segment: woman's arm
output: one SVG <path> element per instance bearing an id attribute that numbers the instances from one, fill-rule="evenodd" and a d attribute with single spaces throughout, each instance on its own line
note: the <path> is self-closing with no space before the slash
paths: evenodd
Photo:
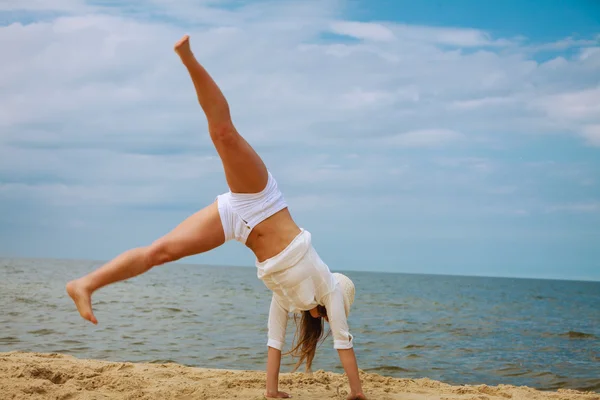
<path id="1" fill-rule="evenodd" d="M 353 348 L 349 349 L 338 349 L 340 360 L 348 378 L 351 392 L 349 396 L 348 395 L 348 400 L 367 400 L 363 393 L 360 379 L 359 375 L 357 362 Z"/>
<path id="2" fill-rule="evenodd" d="M 324 297 L 323 301 L 327 310 L 328 318 L 334 341 L 334 347 L 338 352 L 340 360 L 348 378 L 351 392 L 348 399 L 357 399 L 362 400 L 366 398 L 362 392 L 362 388 L 358 370 L 357 360 L 353 348 L 353 338 L 349 331 L 346 313 L 345 312 L 343 295 L 338 288 Z"/>
<path id="3" fill-rule="evenodd" d="M 266 392 L 265 396 L 268 398 L 290 398 L 289 394 L 282 392 L 278 391 L 278 380 L 280 369 L 281 355 L 281 351 L 272 347 L 268 347 L 267 368 L 266 375 L 267 373 L 266 386 Z"/>
<path id="4" fill-rule="evenodd" d="M 280 370 L 281 356 L 281 350 L 284 344 L 288 318 L 288 313 L 281 305 L 273 294 L 269 312 L 268 327 L 268 345 L 266 380 L 266 397 L 277 398 L 289 398 L 289 394 L 278 391 L 278 379 Z"/>

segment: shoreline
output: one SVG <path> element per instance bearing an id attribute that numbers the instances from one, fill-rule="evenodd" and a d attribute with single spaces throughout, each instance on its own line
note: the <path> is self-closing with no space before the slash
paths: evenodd
<path id="1" fill-rule="evenodd" d="M 12 351 L 0 353 L 0 391 L 5 399 L 177 399 L 246 399 L 255 400 L 264 399 L 265 372 L 254 370 L 248 371 L 189 367 L 174 363 L 163 364 L 120 362 L 79 358 L 59 353 L 43 353 Z M 561 389 L 554 391 L 544 391 L 522 386 L 500 385 L 496 386 L 480 385 L 467 385 L 455 386 L 425 378 L 418 379 L 396 378 L 360 371 L 365 393 L 370 400 L 443 400 L 475 399 L 480 400 L 513 399 L 600 400 L 600 393 Z M 320 370 L 310 375 L 301 372 L 280 374 L 280 390 L 290 393 L 294 399 L 345 399 L 348 392 L 347 380 L 344 375 Z"/>

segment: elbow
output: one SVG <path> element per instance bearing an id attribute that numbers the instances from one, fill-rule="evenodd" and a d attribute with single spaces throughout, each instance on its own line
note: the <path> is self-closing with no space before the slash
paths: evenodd
<path id="1" fill-rule="evenodd" d="M 270 337 L 266 345 L 270 348 L 268 349 L 273 349 L 279 351 L 280 353 L 282 349 L 284 344 L 283 341 L 272 339 Z"/>
<path id="2" fill-rule="evenodd" d="M 352 340 L 347 341 L 345 340 L 335 340 L 334 343 L 334 349 L 339 350 L 344 350 L 351 349 L 353 348 L 353 344 Z"/>
<path id="3" fill-rule="evenodd" d="M 345 331 L 338 333 L 334 339 L 334 348 L 338 350 L 343 349 L 349 349 L 353 348 L 353 335 L 346 331 Z"/>

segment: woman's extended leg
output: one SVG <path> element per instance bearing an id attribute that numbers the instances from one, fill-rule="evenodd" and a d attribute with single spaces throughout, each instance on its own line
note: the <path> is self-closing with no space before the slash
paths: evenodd
<path id="1" fill-rule="evenodd" d="M 223 164 L 226 178 L 232 192 L 243 193 L 254 193 L 262 191 L 267 184 L 268 176 L 267 170 L 261 158 L 243 137 L 238 133 L 233 124 L 228 103 L 218 86 L 209 74 L 197 60 L 191 50 L 189 43 L 189 36 L 185 35 L 180 41 L 175 44 L 175 49 L 189 73 L 195 88 L 197 98 L 207 118 L 209 133 Z"/>
<path id="2" fill-rule="evenodd" d="M 169 233 L 148 246 L 128 250 L 89 274 L 76 280 L 69 282 L 66 288 L 68 293 L 75 303 L 81 316 L 97 325 L 97 321 L 93 313 L 91 303 L 91 296 L 94 291 L 106 285 L 131 278 L 141 274 L 156 266 L 196 254 L 206 252 L 223 244 L 225 239 L 216 201 L 210 205 L 190 216 Z"/>

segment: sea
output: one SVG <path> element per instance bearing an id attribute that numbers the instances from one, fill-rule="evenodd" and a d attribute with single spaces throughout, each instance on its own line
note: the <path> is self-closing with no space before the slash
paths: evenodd
<path id="1" fill-rule="evenodd" d="M 452 384 L 523 385 L 543 390 L 570 389 L 600 392 L 600 282 L 591 282 L 335 271 L 347 274 L 356 284 L 356 298 L 349 319 L 359 366 L 364 371 L 400 378 L 428 378 Z M 175 263 L 154 268 L 144 275 L 100 289 L 93 296 L 94 312 L 100 323 L 96 326 L 82 319 L 64 290 L 66 282 L 99 267 L 99 261 L 0 258 L 0 351 L 55 352 L 91 359 L 157 363 L 174 362 L 189 366 L 212 368 L 262 370 L 266 364 L 267 319 L 271 293 L 257 277 L 255 267 L 204 266 Z M 343 372 L 330 335 L 319 347 L 312 369 Z M 282 372 L 290 372 L 296 360 L 288 355 L 282 359 Z M 287 332 L 286 352 L 292 342 L 295 326 L 291 316 Z"/>

